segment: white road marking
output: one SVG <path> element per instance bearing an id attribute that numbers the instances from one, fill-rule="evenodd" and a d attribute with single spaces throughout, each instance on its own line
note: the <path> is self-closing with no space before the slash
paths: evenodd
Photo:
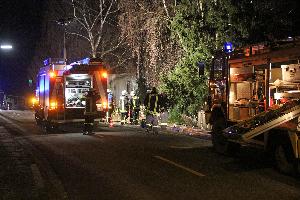
<path id="1" fill-rule="evenodd" d="M 197 176 L 201 177 L 205 176 L 204 174 L 200 173 L 189 168 L 176 163 L 172 161 L 167 159 L 160 156 L 154 156 L 155 158 L 166 162 L 177 167 L 185 170 Z"/>
<path id="2" fill-rule="evenodd" d="M 101 138 L 104 138 L 104 136 L 100 134 L 95 134 L 94 136 Z"/>
<path id="3" fill-rule="evenodd" d="M 196 147 L 186 146 L 170 146 L 170 148 L 179 149 L 192 149 Z"/>

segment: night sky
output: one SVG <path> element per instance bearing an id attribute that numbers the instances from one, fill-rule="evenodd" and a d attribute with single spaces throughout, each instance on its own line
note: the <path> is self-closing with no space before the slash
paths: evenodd
<path id="1" fill-rule="evenodd" d="M 41 26 L 43 14 L 43 10 L 44 0 L 1 0 L 0 7 L 0 44 L 8 43 L 13 45 L 13 50 L 7 51 L 0 50 L 0 89 L 1 89 L 10 94 L 18 95 L 22 95 L 30 91 L 28 85 L 27 70 L 30 66 L 36 44 L 40 39 Z"/>

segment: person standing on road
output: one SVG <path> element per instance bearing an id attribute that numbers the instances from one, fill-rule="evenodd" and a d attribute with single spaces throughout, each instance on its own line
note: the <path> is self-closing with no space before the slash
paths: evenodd
<path id="1" fill-rule="evenodd" d="M 135 94 L 135 91 L 131 91 L 130 96 L 131 96 L 130 101 L 130 122 L 133 124 L 137 125 L 138 123 L 140 108 L 140 101 L 139 97 Z"/>
<path id="2" fill-rule="evenodd" d="M 160 115 L 160 125 L 162 129 L 166 129 L 166 128 L 168 124 L 169 113 L 168 111 L 170 106 L 170 102 L 166 94 L 164 93 L 163 93 L 159 96 L 161 96 Z"/>
<path id="3" fill-rule="evenodd" d="M 126 90 L 123 90 L 120 97 L 119 106 L 120 111 L 121 115 L 121 124 L 123 125 L 125 124 L 128 117 L 129 101 Z"/>
<path id="4" fill-rule="evenodd" d="M 156 88 L 154 86 L 149 94 L 148 93 L 145 99 L 144 104 L 146 108 L 146 122 L 147 132 L 149 132 L 153 127 L 153 132 L 156 133 L 158 133 L 158 116 L 160 108 L 161 100 L 160 101 L 160 96 L 158 93 Z"/>
<path id="5" fill-rule="evenodd" d="M 107 89 L 108 105 L 107 117 L 107 121 L 109 124 L 112 120 L 112 113 L 114 112 L 114 108 L 113 95 L 112 91 L 109 89 Z"/>
<path id="6" fill-rule="evenodd" d="M 84 124 L 83 133 L 85 135 L 93 134 L 94 120 L 97 116 L 97 111 L 96 102 L 99 98 L 99 94 L 98 96 L 95 90 L 96 89 L 91 89 L 87 92 L 86 97 L 85 109 L 84 114 L 85 120 Z"/>

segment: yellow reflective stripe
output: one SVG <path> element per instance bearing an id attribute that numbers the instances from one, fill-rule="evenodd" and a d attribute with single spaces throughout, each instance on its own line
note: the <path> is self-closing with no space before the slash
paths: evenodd
<path id="1" fill-rule="evenodd" d="M 136 107 L 136 102 L 134 98 L 133 101 L 133 107 Z"/>
<path id="2" fill-rule="evenodd" d="M 152 96 L 155 96 L 156 97 L 154 107 L 154 111 L 148 111 L 151 113 L 156 114 L 157 113 L 156 110 L 158 102 L 158 95 L 156 94 L 152 95 L 154 94 L 150 94 L 149 96 L 148 107 L 150 110 L 150 101 Z"/>
<path id="3" fill-rule="evenodd" d="M 154 108 L 154 113 L 156 113 L 156 111 L 158 100 L 158 95 L 156 95 L 155 107 Z"/>
<path id="4" fill-rule="evenodd" d="M 139 98 L 140 97 L 134 96 L 132 102 L 133 100 L 133 108 L 139 107 L 137 105 L 137 102 Z"/>
<path id="5" fill-rule="evenodd" d="M 148 104 L 148 108 L 150 108 L 150 106 L 151 94 L 149 95 Z"/>

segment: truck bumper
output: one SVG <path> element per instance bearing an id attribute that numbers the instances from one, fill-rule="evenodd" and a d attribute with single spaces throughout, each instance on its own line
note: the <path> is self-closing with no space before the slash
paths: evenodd
<path id="1" fill-rule="evenodd" d="M 84 119 L 69 119 L 65 120 L 51 120 L 51 122 L 59 124 L 74 123 L 84 122 L 86 120 Z M 97 118 L 94 120 L 97 124 L 98 121 L 98 123 L 104 120 L 103 118 Z"/>

